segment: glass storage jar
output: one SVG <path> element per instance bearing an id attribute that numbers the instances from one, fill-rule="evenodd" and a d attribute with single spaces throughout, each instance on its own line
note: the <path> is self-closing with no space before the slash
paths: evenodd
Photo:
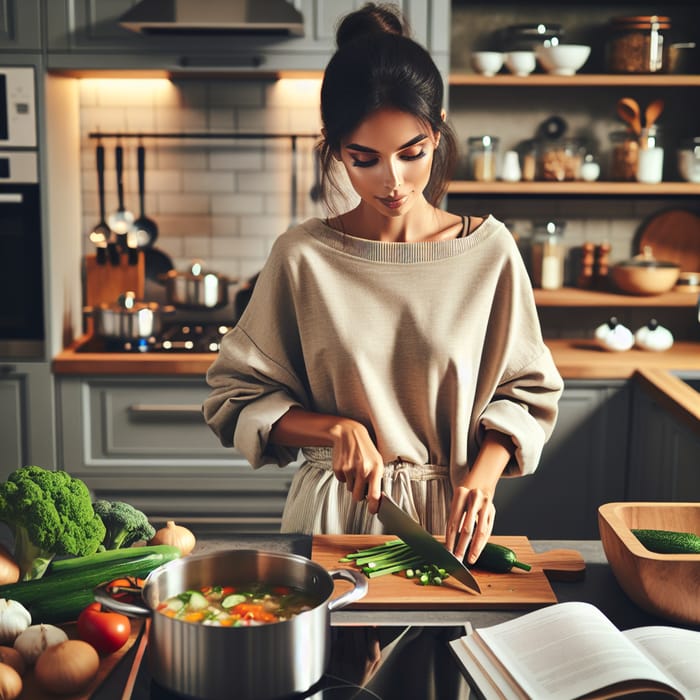
<path id="1" fill-rule="evenodd" d="M 606 58 L 608 71 L 615 73 L 655 73 L 668 70 L 668 45 L 667 36 L 671 28 L 671 19 L 666 16 L 641 16 L 615 17 L 609 21 L 606 48 Z"/>
<path id="2" fill-rule="evenodd" d="M 533 285 L 543 289 L 553 290 L 560 289 L 564 283 L 565 257 L 566 252 L 563 242 L 563 235 L 565 227 L 565 223 L 561 221 L 547 221 L 543 222 L 536 222 L 533 227 L 532 247 L 531 254 L 532 277 Z"/>
<path id="3" fill-rule="evenodd" d="M 610 145 L 611 143 L 609 170 L 609 177 L 611 181 L 635 181 L 636 179 L 639 149 L 639 141 L 637 135 L 630 131 L 616 131 L 609 134 Z"/>
<path id="4" fill-rule="evenodd" d="M 480 181 L 492 181 L 496 179 L 497 175 L 497 158 L 498 154 L 499 138 L 487 135 L 469 137 L 468 142 L 468 167 L 469 175 L 473 180 Z"/>
<path id="5" fill-rule="evenodd" d="M 539 179 L 549 181 L 573 181 L 581 179 L 581 168 L 585 152 L 584 144 L 577 139 L 569 138 L 564 138 L 553 141 L 541 143 L 539 150 Z"/>

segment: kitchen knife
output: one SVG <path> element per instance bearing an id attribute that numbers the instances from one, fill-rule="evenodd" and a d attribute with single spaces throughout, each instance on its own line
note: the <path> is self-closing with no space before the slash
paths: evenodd
<path id="1" fill-rule="evenodd" d="M 384 526 L 386 531 L 397 536 L 407 544 L 428 563 L 444 568 L 447 572 L 472 590 L 481 593 L 478 583 L 464 564 L 398 506 L 387 494 L 383 493 L 381 497 L 377 516 Z"/>

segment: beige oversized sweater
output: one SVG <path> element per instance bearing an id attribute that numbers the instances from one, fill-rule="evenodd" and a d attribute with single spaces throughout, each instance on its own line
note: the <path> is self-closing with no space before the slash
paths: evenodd
<path id="1" fill-rule="evenodd" d="M 220 352 L 206 376 L 212 390 L 203 407 L 205 419 L 226 447 L 235 445 L 255 468 L 270 462 L 283 466 L 297 457 L 297 451 L 268 444 L 271 427 L 291 406 L 357 419 L 368 428 L 386 462 L 401 459 L 413 463 L 447 465 L 453 486 L 472 464 L 485 429 L 495 429 L 512 437 L 517 449 L 506 475 L 526 474 L 536 470 L 542 448 L 555 423 L 563 383 L 542 338 L 529 279 L 513 237 L 502 223 L 489 216 L 471 235 L 450 240 L 414 243 L 387 243 L 356 238 L 333 229 L 319 219 L 311 219 L 279 236 L 259 277 L 249 305 L 236 326 L 224 337 Z"/>

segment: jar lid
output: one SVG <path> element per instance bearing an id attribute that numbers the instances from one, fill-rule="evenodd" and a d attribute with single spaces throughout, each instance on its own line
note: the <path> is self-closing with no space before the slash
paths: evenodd
<path id="1" fill-rule="evenodd" d="M 671 29 L 671 18 L 667 16 L 648 15 L 646 16 L 630 16 L 614 17 L 610 19 L 611 28 L 616 29 L 651 29 L 654 25 L 659 29 Z"/>
<path id="2" fill-rule="evenodd" d="M 499 137 L 492 136 L 488 135 L 482 135 L 480 136 L 474 136 L 468 138 L 468 146 L 473 147 L 480 146 L 485 149 L 489 149 L 497 147 L 499 142 Z"/>

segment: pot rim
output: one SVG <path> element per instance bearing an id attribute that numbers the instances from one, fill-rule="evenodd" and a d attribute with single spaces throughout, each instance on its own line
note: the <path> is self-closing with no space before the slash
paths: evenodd
<path id="1" fill-rule="evenodd" d="M 146 598 L 148 590 L 157 585 L 157 580 L 162 576 L 167 576 L 169 572 L 186 567 L 196 566 L 198 562 L 211 559 L 219 559 L 229 556 L 246 556 L 253 555 L 293 562 L 313 569 L 318 576 L 326 578 L 330 589 L 330 594 L 311 609 L 302 612 L 289 619 L 273 623 L 273 626 L 288 623 L 292 624 L 322 607 L 326 608 L 328 612 L 344 607 L 366 595 L 369 583 L 363 574 L 353 569 L 346 568 L 327 570 L 316 562 L 300 555 L 251 549 L 223 549 L 216 551 L 190 555 L 169 561 L 150 572 L 144 580 L 139 603 L 130 603 L 117 600 L 107 591 L 108 583 L 98 586 L 94 591 L 95 600 L 107 607 L 127 615 L 141 617 L 151 617 L 158 611 Z M 356 584 L 352 589 L 333 599 L 333 580 L 337 578 L 342 578 Z M 225 627 L 218 629 L 233 630 L 247 630 L 260 628 L 238 627 Z M 169 622 L 191 625 L 193 623 L 173 618 L 167 618 Z M 262 624 L 261 628 L 269 627 Z"/>

